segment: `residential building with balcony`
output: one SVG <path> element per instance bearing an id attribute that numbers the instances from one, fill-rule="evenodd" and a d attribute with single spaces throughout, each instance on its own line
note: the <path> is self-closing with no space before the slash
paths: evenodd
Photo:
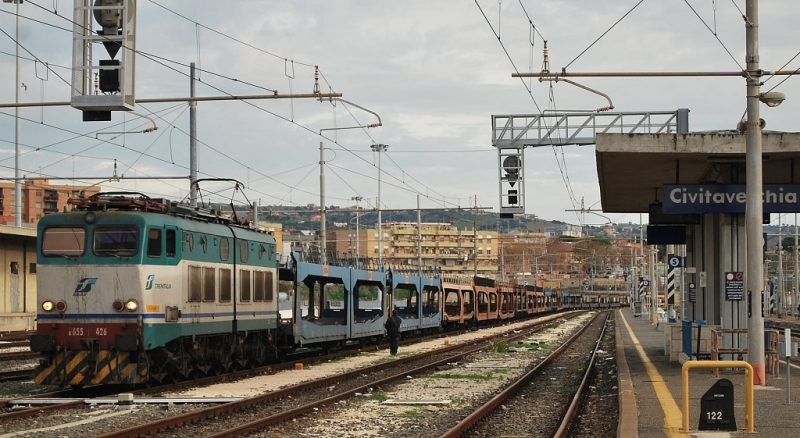
<path id="1" fill-rule="evenodd" d="M 35 225 L 42 216 L 67 210 L 67 200 L 71 197 L 78 197 L 82 191 L 84 196 L 90 196 L 100 191 L 100 186 L 57 185 L 51 184 L 48 179 L 41 178 L 25 179 L 21 187 L 22 201 L 21 199 L 22 225 L 29 227 Z M 16 205 L 18 200 L 16 199 L 15 186 L 14 182 L 0 182 L 0 224 L 14 225 L 15 221 Z"/>
<path id="2" fill-rule="evenodd" d="M 496 276 L 498 271 L 498 235 L 496 231 L 460 230 L 448 223 L 422 223 L 419 228 L 416 223 L 401 222 L 403 223 L 389 223 L 382 225 L 383 238 L 379 245 L 377 230 L 361 228 L 356 236 L 356 230 L 333 229 L 328 231 L 328 252 L 339 257 L 355 258 L 357 253 L 361 259 L 377 260 L 380 245 L 383 249 L 382 262 L 388 266 L 419 266 L 420 259 L 424 268 L 431 269 L 435 268 L 444 273 L 465 274 L 471 275 L 475 273 L 486 276 Z"/>

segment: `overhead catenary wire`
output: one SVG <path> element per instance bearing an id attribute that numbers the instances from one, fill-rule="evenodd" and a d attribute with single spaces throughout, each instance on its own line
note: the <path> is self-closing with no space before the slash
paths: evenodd
<path id="1" fill-rule="evenodd" d="M 725 45 L 719 37 L 716 31 L 711 29 L 711 28 L 699 14 L 695 9 L 689 2 L 688 0 L 684 0 L 685 3 L 715 38 L 723 48 L 729 56 L 740 69 L 740 70 L 744 70 L 744 68 Z"/>
<path id="2" fill-rule="evenodd" d="M 154 54 L 141 51 L 137 51 L 141 56 L 187 77 L 187 74 L 169 66 L 168 63 L 178 64 L 183 66 L 184 64 Z M 218 34 L 229 38 L 235 41 L 280 59 L 287 59 L 287 58 L 268 52 L 253 45 L 227 35 L 202 24 L 192 20 L 196 25 L 196 29 L 203 28 Z M 280 119 L 287 121 L 301 128 L 310 132 L 314 132 L 312 129 L 301 124 L 297 123 L 278 114 L 261 107 L 250 102 L 245 102 L 246 104 Z M 210 74 L 230 81 L 242 83 L 246 85 L 260 88 L 272 91 L 272 89 L 261 87 L 255 84 L 245 82 L 232 77 L 213 72 L 209 72 Z M 60 18 L 69 22 L 74 23 L 70 18 L 60 15 L 56 9 L 51 10 L 34 2 L 28 2 L 30 4 L 55 15 Z M 38 20 L 34 21 L 68 32 L 72 32 L 68 29 Z M 423 185 L 429 191 L 435 191 L 430 187 L 425 185 L 405 171 L 398 165 L 401 170 L 412 179 Z M 232 96 L 231 94 L 220 88 L 203 81 L 198 81 L 204 83 L 213 89 Z M 351 152 L 347 147 L 338 143 L 337 140 L 332 142 L 344 150 Z M 310 67 L 313 65 L 297 61 L 291 63 Z M 330 86 L 329 82 L 324 74 L 321 74 L 322 80 Z M 199 30 L 197 34 L 198 48 L 198 58 L 200 53 L 199 34 Z M 34 61 L 44 62 L 35 55 L 31 54 L 35 59 Z M 148 154 L 142 154 L 137 161 L 144 156 L 156 158 Z M 159 160 L 174 165 L 172 158 L 169 161 Z M 228 155 L 223 153 L 222 155 L 229 159 L 233 159 Z M 60 79 L 68 85 L 70 85 L 67 81 L 62 78 Z M 231 160 L 241 165 L 243 164 L 235 160 Z M 156 5 L 163 8 L 163 6 L 153 2 Z M 414 189 L 416 193 L 420 193 L 418 189 Z M 351 112 L 351 116 L 355 118 Z M 171 10 L 169 12 L 175 12 Z"/>
<path id="3" fill-rule="evenodd" d="M 594 41 L 590 44 L 582 51 L 571 61 L 562 68 L 567 69 L 571 65 L 584 54 L 592 47 L 601 39 L 606 35 L 618 24 L 630 14 L 634 10 L 645 1 L 641 0 L 637 3 L 621 17 L 605 31 Z"/>
<path id="4" fill-rule="evenodd" d="M 294 124 L 299 127 L 313 133 L 311 129 L 304 126 L 296 123 L 290 120 L 275 113 L 265 109 L 246 101 L 244 101 L 245 103 L 279 118 Z M 161 62 L 151 59 L 152 61 L 176 72 L 180 74 L 188 77 L 188 74 L 175 69 Z M 230 159 L 240 165 L 244 165 L 242 163 L 223 153 L 207 144 L 203 143 L 205 146 L 209 147 L 229 159 Z M 198 82 L 204 83 L 208 86 L 216 90 L 228 95 L 233 96 L 232 94 L 228 93 L 221 89 L 205 82 L 200 81 Z M 70 22 L 74 24 L 74 21 L 66 17 L 61 16 L 56 13 L 59 17 Z M 49 12 L 49 10 L 43 7 L 32 2 L 29 2 L 34 5 Z M 148 54 L 137 50 L 137 53 L 141 54 L 147 58 L 148 58 Z M 29 54 L 34 57 L 41 62 L 38 57 L 37 57 L 28 51 Z M 71 85 L 62 78 L 60 79 L 69 85 Z M 149 157 L 158 159 L 159 158 L 148 155 Z M 74 132 L 66 130 L 69 132 L 74 133 Z M 227 79 L 232 79 L 231 77 Z M 165 160 L 160 160 L 165 162 Z M 274 182 L 279 182 L 278 180 Z M 174 61 L 169 61 L 172 62 Z M 272 91 L 274 90 L 269 90 Z M 169 163 L 172 164 L 174 163 Z M 311 192 L 306 192 L 309 193 Z"/>
<path id="5" fill-rule="evenodd" d="M 245 103 L 254 106 L 254 107 L 267 112 L 272 115 L 294 124 L 302 128 L 310 131 L 310 129 L 302 125 L 296 123 L 292 118 L 287 118 L 278 115 L 270 111 L 253 104 L 250 102 L 245 101 Z M 325 136 L 320 134 L 322 137 L 327 139 L 340 147 L 344 150 L 353 153 L 349 149 L 340 144 L 337 140 L 329 138 Z M 225 93 L 226 92 L 205 82 L 198 81 L 205 84 L 221 92 Z M 345 109 L 349 112 L 352 118 L 358 122 L 357 118 L 356 118 L 345 104 Z M 236 38 L 228 37 L 236 41 L 254 48 L 253 46 L 235 39 Z M 276 57 L 286 60 L 286 58 L 282 58 L 277 55 L 264 51 L 264 52 Z M 203 25 L 202 27 L 215 32 L 221 34 L 221 33 Z M 309 64 L 298 62 L 298 64 L 309 66 L 311 65 Z M 422 195 L 423 193 L 417 190 L 413 193 L 418 193 Z M 186 73 L 178 71 L 182 75 L 186 76 Z M 227 158 L 231 159 L 231 157 L 221 153 L 222 155 L 227 157 Z M 374 143 L 374 139 L 367 133 L 367 134 Z M 366 132 L 366 128 L 362 128 L 363 131 Z M 142 53 L 144 52 L 137 51 L 137 53 Z M 360 126 L 364 124 L 358 123 Z M 431 189 L 427 185 L 426 188 Z M 242 164 L 237 162 L 237 164 Z M 166 66 L 164 67 L 171 68 Z M 151 2 L 155 4 L 155 2 Z M 387 175 L 392 176 L 388 174 L 388 172 Z M 219 151 L 216 152 L 220 153 Z M 174 11 L 169 11 L 172 12 Z M 353 155 L 356 156 L 358 155 Z M 357 157 L 360 158 L 362 157 Z"/>
<path id="6" fill-rule="evenodd" d="M 570 186 L 569 178 L 566 172 L 566 159 L 562 166 L 562 161 L 558 159 L 558 155 L 554 145 L 553 151 L 556 158 L 556 162 L 564 182 L 572 205 L 576 206 L 576 200 Z M 515 70 L 519 75 L 519 71 L 504 44 L 501 40 L 498 33 L 494 30 L 477 0 L 475 2 L 490 28 L 498 40 L 504 52 Z M 543 113 L 541 109 L 533 96 L 532 88 L 524 82 L 524 78 L 520 77 L 522 83 L 529 95 L 539 113 Z M 520 3 L 529 23 L 533 28 L 533 22 L 521 2 Z M 550 88 L 550 100 L 554 103 L 554 98 L 552 94 L 552 83 Z M 537 33 L 544 41 L 544 38 L 538 30 Z M 551 131 L 545 124 L 547 132 Z M 562 156 L 563 158 L 563 149 Z"/>
<path id="7" fill-rule="evenodd" d="M 49 149 L 53 147 L 82 137 L 96 139 L 96 138 L 92 136 L 101 130 L 94 130 L 87 133 L 77 133 L 75 136 L 65 139 L 43 146 L 33 146 L 25 144 L 22 145 L 33 150 L 21 153 L 22 156 L 35 152 L 45 151 L 51 153 L 56 153 L 66 155 L 71 155 L 71 154 Z M 169 112 L 185 104 L 178 104 L 158 111 L 154 113 L 150 113 L 150 115 L 156 115 L 159 113 Z M 35 121 L 37 124 L 73 134 L 73 132 L 56 126 L 43 123 L 44 122 Z M 112 125 L 102 129 L 113 128 L 122 125 L 123 121 Z M 15 117 L 13 114 L 10 114 L 0 111 L 0 115 Z M 15 157 L 8 157 L 0 159 L 0 162 L 11 160 Z M 23 120 L 32 121 L 32 120 L 23 118 Z M 7 140 L 0 140 L 0 141 L 11 142 Z"/>

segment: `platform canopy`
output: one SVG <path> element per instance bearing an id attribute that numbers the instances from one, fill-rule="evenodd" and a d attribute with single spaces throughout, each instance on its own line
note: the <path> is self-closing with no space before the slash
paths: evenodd
<path id="1" fill-rule="evenodd" d="M 650 204 L 663 201 L 662 187 L 667 184 L 745 184 L 745 135 L 735 131 L 719 131 L 682 134 L 596 134 L 596 153 L 597 169 L 601 195 L 602 211 L 609 213 L 648 213 Z M 763 168 L 763 184 L 800 184 L 800 133 L 764 132 L 762 142 Z"/>

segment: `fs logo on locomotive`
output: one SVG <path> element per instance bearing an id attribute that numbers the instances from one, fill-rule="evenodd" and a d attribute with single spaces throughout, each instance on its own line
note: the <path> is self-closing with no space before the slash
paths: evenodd
<path id="1" fill-rule="evenodd" d="M 154 273 L 147 276 L 147 280 L 145 286 L 145 290 L 162 289 L 171 289 L 173 284 L 169 283 L 154 283 L 155 277 Z"/>
<path id="2" fill-rule="evenodd" d="M 92 285 L 97 282 L 97 278 L 82 278 L 78 283 L 74 292 L 73 296 L 82 296 L 86 294 L 92 290 Z"/>

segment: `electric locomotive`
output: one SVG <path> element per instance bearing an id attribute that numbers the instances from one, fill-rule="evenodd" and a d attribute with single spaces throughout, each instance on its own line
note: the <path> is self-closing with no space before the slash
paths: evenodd
<path id="1" fill-rule="evenodd" d="M 277 294 L 278 264 L 274 237 L 249 227 L 246 221 L 222 217 L 215 211 L 148 197 L 137 193 L 101 193 L 89 198 L 69 199 L 74 211 L 44 216 L 38 224 L 37 264 L 38 300 L 37 333 L 31 337 L 31 350 L 42 353 L 33 379 L 40 384 L 81 386 L 91 384 L 139 384 L 223 372 L 233 368 L 258 365 L 274 359 L 277 353 L 274 338 L 280 320 Z"/>

